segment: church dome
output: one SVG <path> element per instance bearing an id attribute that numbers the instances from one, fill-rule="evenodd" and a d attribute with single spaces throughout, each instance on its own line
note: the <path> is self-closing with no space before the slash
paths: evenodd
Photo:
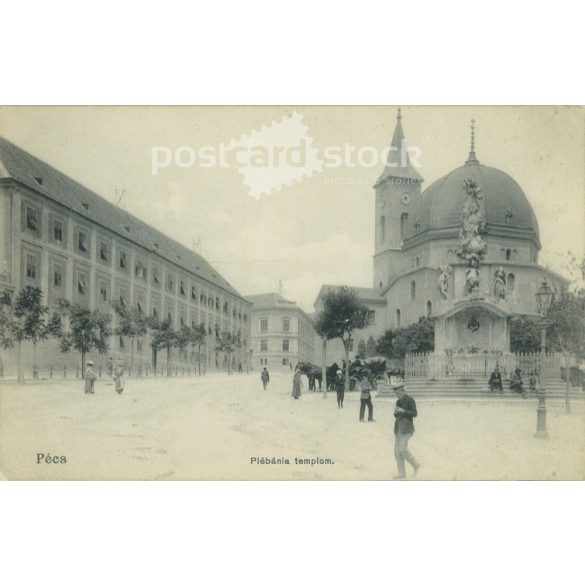
<path id="1" fill-rule="evenodd" d="M 461 224 L 461 214 L 466 198 L 463 182 L 468 179 L 475 181 L 483 197 L 485 220 L 488 236 L 491 228 L 497 227 L 499 235 L 509 230 L 511 235 L 533 239 L 539 244 L 539 232 L 538 223 L 532 207 L 522 189 L 514 179 L 498 169 L 480 164 L 476 159 L 473 150 L 466 164 L 452 171 L 429 186 L 417 201 L 408 215 L 405 239 L 421 234 L 429 230 L 441 230 L 451 228 L 458 228 Z"/>

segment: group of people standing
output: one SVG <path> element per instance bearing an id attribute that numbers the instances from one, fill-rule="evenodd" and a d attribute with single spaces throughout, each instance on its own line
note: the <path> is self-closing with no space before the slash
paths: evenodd
<path id="1" fill-rule="evenodd" d="M 107 367 L 107 374 L 112 377 L 116 391 L 119 395 L 123 392 L 124 388 L 125 363 L 120 359 L 115 365 L 110 357 Z M 86 394 L 94 394 L 95 382 L 98 377 L 94 367 L 94 362 L 91 360 L 87 362 L 87 366 L 84 375 L 84 390 Z"/>
<path id="2" fill-rule="evenodd" d="M 403 382 L 391 384 L 397 398 L 394 412 L 395 421 L 394 426 L 395 443 L 394 452 L 398 472 L 394 479 L 406 480 L 406 462 L 412 466 L 414 478 L 420 469 L 420 464 L 409 450 L 408 444 L 414 433 L 414 425 L 413 420 L 418 414 L 415 400 L 407 394 Z M 371 393 L 374 389 L 372 383 L 365 374 L 359 381 L 360 397 L 359 421 L 364 423 L 365 410 L 368 409 L 368 422 L 375 422 L 373 415 L 373 406 Z M 332 386 L 336 393 L 338 410 L 343 407 L 345 392 L 345 379 L 342 370 L 337 370 Z M 291 395 L 295 400 L 301 396 L 302 390 L 301 370 L 296 367 L 293 378 Z M 266 366 L 261 372 L 261 380 L 265 391 L 270 378 Z"/>

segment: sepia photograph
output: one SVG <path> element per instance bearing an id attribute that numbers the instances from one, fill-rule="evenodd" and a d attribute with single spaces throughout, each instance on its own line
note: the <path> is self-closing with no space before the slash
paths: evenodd
<path id="1" fill-rule="evenodd" d="M 5 480 L 585 480 L 585 110 L 576 106 L 386 106 L 5 106 L 0 109 L 0 472 Z"/>

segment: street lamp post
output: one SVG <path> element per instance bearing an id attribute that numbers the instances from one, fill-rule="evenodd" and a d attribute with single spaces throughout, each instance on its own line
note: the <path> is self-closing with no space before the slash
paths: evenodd
<path id="1" fill-rule="evenodd" d="M 539 365 L 540 369 L 538 395 L 537 420 L 537 427 L 534 436 L 538 438 L 548 438 L 546 418 L 547 417 L 546 400 L 546 390 L 544 380 L 543 367 L 546 354 L 546 330 L 548 322 L 547 318 L 547 314 L 553 300 L 554 292 L 548 284 L 546 280 L 543 280 L 535 295 L 538 311 L 541 316 L 541 334 L 540 361 Z"/>

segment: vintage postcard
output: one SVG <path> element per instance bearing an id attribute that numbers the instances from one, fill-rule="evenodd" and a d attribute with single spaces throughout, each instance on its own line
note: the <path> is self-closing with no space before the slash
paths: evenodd
<path id="1" fill-rule="evenodd" d="M 357 106 L 160 107 L 0 107 L 0 475 L 11 480 L 584 480 L 585 474 L 585 109 L 577 107 Z"/>

